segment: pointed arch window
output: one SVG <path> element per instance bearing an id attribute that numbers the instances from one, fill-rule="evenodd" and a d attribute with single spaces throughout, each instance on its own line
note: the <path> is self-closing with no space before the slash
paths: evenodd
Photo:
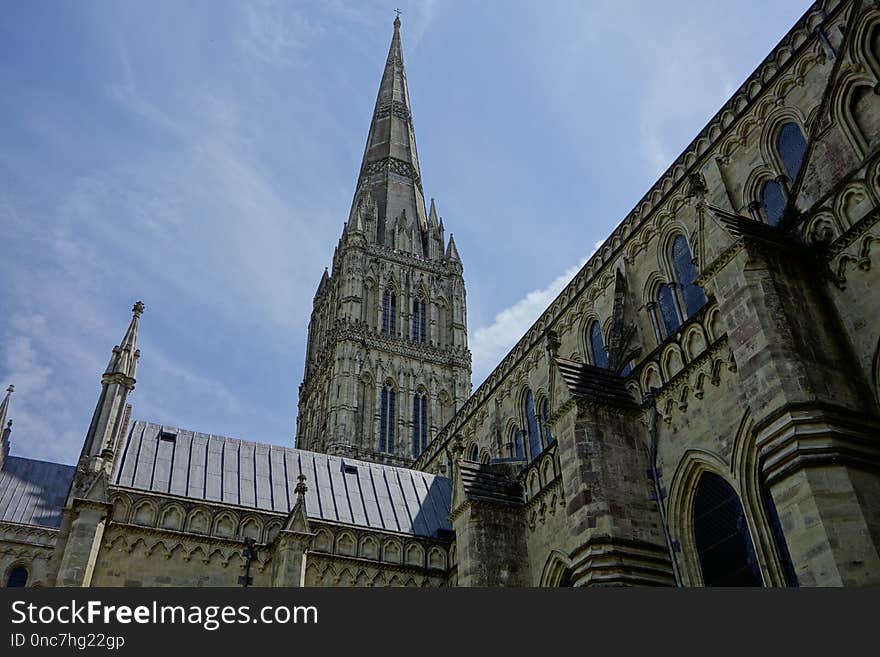
<path id="1" fill-rule="evenodd" d="M 479 462 L 479 449 L 476 443 L 473 443 L 468 450 L 467 460 L 474 462 Z"/>
<path id="2" fill-rule="evenodd" d="M 539 413 L 545 445 L 548 446 L 555 441 L 550 428 L 548 425 L 549 415 L 549 400 L 544 396 L 539 405 Z"/>
<path id="3" fill-rule="evenodd" d="M 588 336 L 590 345 L 590 349 L 593 363 L 596 367 L 607 368 L 608 364 L 607 352 L 604 343 L 600 325 L 598 321 L 593 321 L 589 328 Z"/>
<path id="4" fill-rule="evenodd" d="M 775 180 L 769 180 L 762 186 L 761 197 L 761 208 L 766 222 L 773 226 L 778 225 L 782 219 L 787 201 L 786 193 L 781 183 Z"/>
<path id="5" fill-rule="evenodd" d="M 783 125 L 779 131 L 776 142 L 776 150 L 782 162 L 789 179 L 792 183 L 796 180 L 801 167 L 807 146 L 806 140 L 799 125 L 793 122 L 788 122 Z"/>
<path id="6" fill-rule="evenodd" d="M 529 460 L 534 459 L 543 450 L 541 433 L 538 424 L 534 396 L 531 389 L 527 389 L 523 401 L 523 414 L 527 433 L 529 453 Z"/>
<path id="7" fill-rule="evenodd" d="M 423 393 L 417 393 L 413 399 L 413 413 L 412 420 L 413 424 L 412 443 L 412 455 L 413 459 L 417 459 L 427 446 L 427 396 Z"/>
<path id="8" fill-rule="evenodd" d="M 396 393 L 393 387 L 387 382 L 382 390 L 381 396 L 380 415 L 380 425 L 379 452 L 392 454 L 394 453 L 395 443 L 396 408 Z"/>
<path id="9" fill-rule="evenodd" d="M 515 427 L 512 427 L 510 433 L 510 439 L 512 455 L 511 456 L 517 459 L 525 459 L 525 448 L 523 435 L 522 431 Z"/>
<path id="10" fill-rule="evenodd" d="M 383 293 L 382 310 L 382 333 L 389 335 L 396 335 L 396 295 L 394 291 L 390 289 L 386 289 Z"/>
<path id="11" fill-rule="evenodd" d="M 720 476 L 706 471 L 699 478 L 694 501 L 694 538 L 705 586 L 762 586 L 762 578 L 741 502 L 735 490 Z"/>
<path id="12" fill-rule="evenodd" d="M 411 335 L 411 339 L 416 342 L 426 343 L 427 310 L 426 312 L 427 304 L 423 297 L 419 297 L 413 300 Z"/>
<path id="13" fill-rule="evenodd" d="M 671 335 L 677 331 L 681 324 L 676 302 L 671 286 L 667 284 L 663 284 L 658 289 L 656 306 L 659 310 L 660 317 L 665 334 L 667 336 Z"/>
<path id="14" fill-rule="evenodd" d="M 23 566 L 17 566 L 10 571 L 8 576 L 7 583 L 7 588 L 25 587 L 28 579 L 28 570 Z"/>
<path id="15" fill-rule="evenodd" d="M 689 317 L 696 313 L 707 301 L 705 293 L 695 282 L 698 272 L 693 260 L 687 241 L 683 235 L 679 235 L 673 240 L 671 249 L 673 269 L 678 287 L 682 295 L 686 316 Z"/>

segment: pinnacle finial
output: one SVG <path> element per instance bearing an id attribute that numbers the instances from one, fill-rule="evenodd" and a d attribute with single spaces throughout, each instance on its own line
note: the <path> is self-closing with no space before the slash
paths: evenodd
<path id="1" fill-rule="evenodd" d="M 308 489 L 305 483 L 306 479 L 305 475 L 300 473 L 297 478 L 298 482 L 295 488 L 294 492 L 299 496 L 304 496 Z"/>
<path id="2" fill-rule="evenodd" d="M 12 384 L 10 384 L 6 390 L 6 392 L 10 394 L 14 392 L 14 385 Z"/>
<path id="3" fill-rule="evenodd" d="M 395 28 L 395 29 L 399 29 L 401 24 L 400 17 L 401 11 L 399 8 L 395 9 L 396 16 L 393 24 Z"/>
<path id="4" fill-rule="evenodd" d="M 135 316 L 140 317 L 145 310 L 145 306 L 142 301 L 138 301 L 133 305 L 132 311 Z"/>

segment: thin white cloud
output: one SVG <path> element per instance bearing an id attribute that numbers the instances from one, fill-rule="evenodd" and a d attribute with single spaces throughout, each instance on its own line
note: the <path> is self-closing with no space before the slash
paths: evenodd
<path id="1" fill-rule="evenodd" d="M 588 257 L 568 269 L 543 288 L 531 291 L 523 297 L 497 314 L 489 326 L 477 328 L 473 333 L 470 343 L 473 360 L 473 377 L 474 389 L 481 384 L 492 370 L 532 325 L 584 265 Z M 591 255 L 600 247 L 603 241 L 598 241 L 594 245 Z"/>
<path id="2" fill-rule="evenodd" d="M 303 54 L 312 39 L 324 32 L 323 27 L 307 19 L 302 9 L 293 9 L 289 4 L 273 0 L 246 3 L 244 13 L 246 30 L 239 40 L 239 45 L 243 53 L 261 63 L 284 67 L 301 66 Z"/>

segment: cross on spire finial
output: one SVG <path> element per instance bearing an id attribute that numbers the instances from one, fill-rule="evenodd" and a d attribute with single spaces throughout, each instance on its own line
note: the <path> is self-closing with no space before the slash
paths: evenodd
<path id="1" fill-rule="evenodd" d="M 399 28 L 401 23 L 400 18 L 401 12 L 402 11 L 398 8 L 395 9 L 396 17 L 394 23 L 395 28 Z"/>

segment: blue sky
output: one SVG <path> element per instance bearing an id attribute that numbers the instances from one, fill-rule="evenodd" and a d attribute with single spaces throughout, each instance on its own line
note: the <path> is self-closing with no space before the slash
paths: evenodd
<path id="1" fill-rule="evenodd" d="M 803 0 L 724 2 L 444 2 L 440 0 L 377 2 L 75 1 L 34 0 L 6 4 L 0 18 L 0 384 L 14 383 L 12 453 L 73 463 L 98 397 L 101 372 L 124 331 L 135 299 L 146 302 L 139 342 L 142 354 L 133 402 L 135 418 L 277 444 L 292 443 L 311 298 L 347 216 L 391 32 L 394 6 L 402 8 L 402 35 L 424 186 L 455 238 L 464 262 L 475 389 L 590 254 L 808 7 Z"/>

